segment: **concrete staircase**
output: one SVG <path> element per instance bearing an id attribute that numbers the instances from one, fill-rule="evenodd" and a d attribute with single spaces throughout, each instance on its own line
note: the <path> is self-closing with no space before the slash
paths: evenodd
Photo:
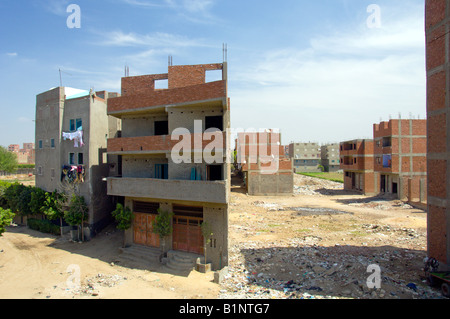
<path id="1" fill-rule="evenodd" d="M 119 258 L 129 262 L 131 262 L 134 264 L 142 264 L 146 265 L 153 264 L 160 264 L 161 249 L 157 248 L 150 247 L 138 245 L 133 245 L 126 248 L 119 248 L 120 253 Z"/>
<path id="2" fill-rule="evenodd" d="M 196 254 L 178 251 L 174 251 L 172 250 L 167 252 L 167 261 L 166 266 L 171 269 L 173 270 L 180 271 L 189 271 L 189 272 L 195 269 L 195 267 L 197 259 L 203 257 L 201 256 Z"/>

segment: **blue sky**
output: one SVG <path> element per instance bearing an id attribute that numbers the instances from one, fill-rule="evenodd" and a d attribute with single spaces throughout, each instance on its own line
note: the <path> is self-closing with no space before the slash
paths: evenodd
<path id="1" fill-rule="evenodd" d="M 287 0 L 281 1 L 255 0 L 38 0 L 1 0 L 0 5 L 0 109 L 0 146 L 34 141 L 35 95 L 60 85 L 59 68 L 62 72 L 62 85 L 82 89 L 120 91 L 120 79 L 124 73 L 124 66 L 129 65 L 131 75 L 167 73 L 168 55 L 173 56 L 173 65 L 213 63 L 222 62 L 222 43 L 228 44 L 229 85 L 232 113 L 232 128 L 280 128 L 283 143 L 309 141 L 324 143 L 371 137 L 373 123 L 399 117 L 425 118 L 426 108 L 425 42 L 424 33 L 424 0 L 383 1 L 343 0 Z M 70 4 L 77 4 L 81 10 L 81 28 L 68 28 L 67 19 L 71 13 L 66 10 Z M 367 9 L 373 3 L 380 9 L 376 27 L 370 24 L 375 12 Z"/>

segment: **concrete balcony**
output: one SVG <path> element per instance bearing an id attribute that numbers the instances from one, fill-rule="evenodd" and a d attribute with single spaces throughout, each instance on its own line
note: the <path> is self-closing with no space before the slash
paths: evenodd
<path id="1" fill-rule="evenodd" d="M 228 183 L 225 181 L 201 181 L 179 180 L 167 180 L 143 178 L 107 178 L 107 194 L 111 196 L 121 196 L 141 198 L 156 199 L 211 203 L 228 204 Z"/>
<path id="2" fill-rule="evenodd" d="M 204 150 L 207 146 L 214 142 L 214 145 L 222 145 L 222 148 L 216 148 L 216 151 L 220 151 L 224 152 L 227 146 L 226 133 L 222 132 L 218 134 L 222 137 L 219 141 L 215 141 L 215 133 L 199 133 L 182 135 L 179 140 L 172 140 L 171 135 L 157 136 L 134 137 L 124 138 L 118 138 L 108 139 L 108 153 L 114 155 L 139 154 L 153 154 L 170 153 L 175 145 L 183 141 L 183 145 L 190 145 L 191 146 L 191 150 L 200 151 Z M 189 141 L 185 144 L 184 141 Z"/>

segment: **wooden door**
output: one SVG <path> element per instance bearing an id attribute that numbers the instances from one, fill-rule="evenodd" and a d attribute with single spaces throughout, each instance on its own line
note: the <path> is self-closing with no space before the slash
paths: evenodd
<path id="1" fill-rule="evenodd" d="M 159 247 L 159 236 L 153 232 L 153 222 L 157 216 L 155 214 L 141 213 L 134 213 L 134 243 L 154 247 Z"/>
<path id="2" fill-rule="evenodd" d="M 194 217 L 180 216 L 175 216 L 173 220 L 173 249 L 178 250 L 200 254 L 203 254 L 203 238 L 200 226 L 203 218 Z"/>

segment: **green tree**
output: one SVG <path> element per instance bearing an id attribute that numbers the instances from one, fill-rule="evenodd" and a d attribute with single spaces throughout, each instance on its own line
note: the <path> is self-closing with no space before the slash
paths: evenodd
<path id="1" fill-rule="evenodd" d="M 31 200 L 31 196 L 33 192 L 34 187 L 30 186 L 23 186 L 20 191 L 20 192 L 18 196 L 19 201 L 18 206 L 18 210 L 22 216 L 29 216 L 33 214 L 33 212 L 31 209 L 30 204 Z"/>
<path id="2" fill-rule="evenodd" d="M 0 207 L 5 208 L 9 207 L 8 206 L 7 197 L 6 199 L 5 193 L 7 189 L 11 186 L 11 183 L 4 181 L 0 181 Z"/>
<path id="3" fill-rule="evenodd" d="M 132 226 L 133 216 L 134 216 L 130 208 L 126 207 L 119 203 L 117 203 L 116 208 L 112 213 L 112 215 L 118 223 L 117 228 L 124 231 L 128 230 Z M 126 240 L 124 235 L 123 246 L 125 248 Z"/>
<path id="4" fill-rule="evenodd" d="M 159 235 L 162 246 L 162 250 L 164 253 L 165 242 L 165 238 L 172 233 L 173 229 L 172 224 L 172 219 L 174 214 L 171 212 L 160 209 L 158 209 L 158 214 L 153 222 L 153 232 Z"/>
<path id="5" fill-rule="evenodd" d="M 5 231 L 6 231 L 6 227 L 11 224 L 15 215 L 10 209 L 4 209 L 0 207 L 0 238 Z"/>
<path id="6" fill-rule="evenodd" d="M 41 208 L 41 212 L 43 212 L 49 220 L 53 220 L 60 219 L 60 231 L 62 236 L 62 226 L 64 215 L 64 210 L 65 198 L 63 194 L 59 193 L 55 190 L 54 192 L 45 192 L 44 197 L 43 204 Z"/>
<path id="7" fill-rule="evenodd" d="M 80 238 L 79 234 L 81 225 L 82 242 L 84 240 L 83 227 L 84 222 L 88 217 L 88 213 L 89 209 L 85 202 L 84 196 L 72 195 L 68 208 L 68 210 L 64 212 L 64 218 L 67 223 L 72 226 L 77 226 L 78 234 L 78 238 Z"/>
<path id="8" fill-rule="evenodd" d="M 4 194 L 7 204 L 7 208 L 11 209 L 12 213 L 18 213 L 22 215 L 27 215 L 30 211 L 28 206 L 30 199 L 31 195 L 31 191 L 28 187 L 23 185 L 16 182 L 12 184 L 5 190 Z"/>
<path id="9" fill-rule="evenodd" d="M 36 187 L 32 189 L 29 206 L 31 212 L 35 215 L 42 214 L 43 212 L 43 207 L 45 204 L 45 196 L 46 192 L 43 190 L 39 188 Z"/>
<path id="10" fill-rule="evenodd" d="M 18 165 L 17 155 L 14 153 L 8 151 L 5 147 L 1 146 L 0 147 L 0 169 L 1 171 L 5 171 L 9 173 L 13 173 L 17 171 Z"/>

